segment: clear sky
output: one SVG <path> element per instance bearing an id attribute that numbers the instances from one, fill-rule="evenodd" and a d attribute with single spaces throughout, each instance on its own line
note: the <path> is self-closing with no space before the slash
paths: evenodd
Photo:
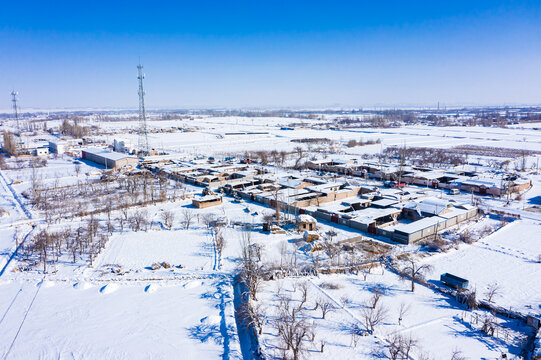
<path id="1" fill-rule="evenodd" d="M 147 104 L 150 108 L 239 107 L 302 107 L 398 105 L 472 104 L 541 104 L 541 1 L 439 1 L 293 1 L 173 1 L 169 3 L 157 1 L 72 1 L 4 1 L 0 11 L 0 98 L 0 109 L 10 109 L 10 90 L 15 87 L 19 92 L 21 108 L 137 107 L 137 64 L 140 58 L 146 73 Z"/>

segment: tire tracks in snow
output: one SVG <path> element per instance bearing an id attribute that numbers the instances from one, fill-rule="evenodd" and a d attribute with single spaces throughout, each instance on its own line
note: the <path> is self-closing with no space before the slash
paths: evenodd
<path id="1" fill-rule="evenodd" d="M 3 358 L 3 360 L 6 360 L 8 357 L 18 337 L 27 317 L 32 307 L 43 284 L 45 280 L 45 275 L 42 280 L 38 285 L 38 287 L 26 311 L 17 331 L 6 353 Z"/>
<path id="2" fill-rule="evenodd" d="M 0 183 L 2 187 L 6 190 L 9 190 L 5 193 L 9 192 L 13 198 L 13 202 L 18 209 L 29 219 L 32 219 L 32 214 L 28 211 L 20 200 L 18 196 L 13 188 L 7 181 L 1 169 L 0 170 Z"/>

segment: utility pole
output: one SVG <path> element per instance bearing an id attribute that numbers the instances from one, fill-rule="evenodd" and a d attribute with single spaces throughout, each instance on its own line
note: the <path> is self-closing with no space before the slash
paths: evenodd
<path id="1" fill-rule="evenodd" d="M 146 118 L 144 99 L 145 91 L 144 93 L 143 82 L 144 76 L 143 71 L 143 67 L 140 63 L 137 67 L 138 69 L 139 91 L 139 128 L 139 151 L 146 155 L 150 153 L 148 138 Z"/>

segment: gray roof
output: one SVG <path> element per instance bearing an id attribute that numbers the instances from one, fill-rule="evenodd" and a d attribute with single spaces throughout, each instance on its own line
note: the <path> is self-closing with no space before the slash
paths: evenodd
<path id="1" fill-rule="evenodd" d="M 88 148 L 83 150 L 86 153 L 91 154 L 96 156 L 100 156 L 106 159 L 113 161 L 115 161 L 127 158 L 136 158 L 123 153 L 113 152 L 109 151 L 105 149 L 95 148 Z"/>

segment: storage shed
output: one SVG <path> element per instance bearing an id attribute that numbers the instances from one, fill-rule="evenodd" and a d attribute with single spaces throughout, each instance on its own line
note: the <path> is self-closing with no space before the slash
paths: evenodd
<path id="1" fill-rule="evenodd" d="M 109 169 L 116 169 L 121 168 L 128 165 L 137 165 L 139 161 L 138 158 L 121 153 L 113 152 L 104 149 L 96 148 L 90 148 L 82 151 L 81 157 L 86 160 L 94 162 L 100 165 L 104 166 Z"/>
<path id="2" fill-rule="evenodd" d="M 446 219 L 438 216 L 432 216 L 434 217 L 429 217 L 407 224 L 402 224 L 395 227 L 393 235 L 393 240 L 401 243 L 408 244 L 422 239 L 446 228 Z"/>
<path id="3" fill-rule="evenodd" d="M 316 229 L 317 223 L 316 219 L 313 217 L 309 215 L 303 214 L 297 216 L 297 227 L 299 231 L 313 231 Z"/>
<path id="4" fill-rule="evenodd" d="M 200 208 L 205 208 L 222 204 L 222 197 L 218 195 L 209 195 L 202 197 L 193 199 L 191 204 L 195 207 Z"/>

